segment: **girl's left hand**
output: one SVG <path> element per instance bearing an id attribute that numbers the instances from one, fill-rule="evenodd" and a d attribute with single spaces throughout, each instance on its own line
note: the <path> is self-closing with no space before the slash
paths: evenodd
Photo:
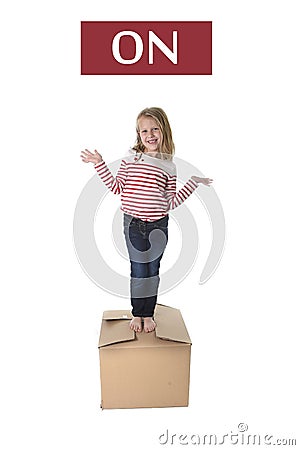
<path id="1" fill-rule="evenodd" d="M 213 179 L 207 178 L 201 178 L 196 176 L 192 176 L 191 179 L 196 182 L 199 183 L 201 183 L 207 186 L 211 186 L 210 185 L 213 181 Z"/>

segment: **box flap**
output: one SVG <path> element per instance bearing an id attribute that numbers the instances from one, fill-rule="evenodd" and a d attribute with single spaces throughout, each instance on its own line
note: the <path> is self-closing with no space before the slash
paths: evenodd
<path id="1" fill-rule="evenodd" d="M 135 339 L 135 332 L 130 329 L 128 321 L 123 318 L 119 319 L 119 320 L 115 318 L 107 320 L 107 319 L 102 320 L 102 324 L 101 329 L 99 341 L 99 347 L 103 347 L 109 345 L 122 342 L 131 341 Z"/>
<path id="2" fill-rule="evenodd" d="M 155 329 L 157 338 L 192 344 L 187 330 L 182 317 L 180 310 L 170 307 L 159 304 L 157 304 L 155 311 L 154 318 L 157 325 Z"/>
<path id="3" fill-rule="evenodd" d="M 108 310 L 103 312 L 103 319 L 106 320 L 131 320 L 133 317 L 130 311 L 126 310 Z"/>

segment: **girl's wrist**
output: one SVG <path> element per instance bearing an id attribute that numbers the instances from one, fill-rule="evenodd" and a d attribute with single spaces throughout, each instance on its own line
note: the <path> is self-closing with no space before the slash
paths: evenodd
<path id="1" fill-rule="evenodd" d="M 192 176 L 191 179 L 192 181 L 198 185 L 200 182 L 201 184 L 201 181 L 199 177 Z"/>

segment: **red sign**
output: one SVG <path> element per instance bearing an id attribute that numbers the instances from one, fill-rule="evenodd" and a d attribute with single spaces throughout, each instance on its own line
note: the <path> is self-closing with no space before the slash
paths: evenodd
<path id="1" fill-rule="evenodd" d="M 193 22 L 81 22 L 81 75 L 125 75 L 129 74 L 142 75 L 212 75 L 212 22 Z"/>

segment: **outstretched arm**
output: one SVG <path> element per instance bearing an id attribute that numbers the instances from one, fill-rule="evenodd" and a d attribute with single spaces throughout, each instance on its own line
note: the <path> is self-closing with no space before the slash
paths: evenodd
<path id="1" fill-rule="evenodd" d="M 185 201 L 194 191 L 198 187 L 199 183 L 205 184 L 205 185 L 209 186 L 213 180 L 209 178 L 201 178 L 193 175 L 177 193 L 176 189 L 177 179 L 176 175 L 174 175 L 169 177 L 168 182 L 166 188 L 165 196 L 168 202 L 169 206 L 169 210 L 173 209 L 177 207 Z"/>
<path id="2" fill-rule="evenodd" d="M 108 188 L 115 194 L 120 194 L 124 187 L 127 175 L 127 168 L 125 162 L 123 160 L 115 178 L 112 174 L 104 161 L 102 157 L 96 149 L 93 153 L 86 149 L 80 153 L 81 155 L 82 161 L 86 163 L 90 162 L 94 163 L 95 170 L 99 176 Z"/>

